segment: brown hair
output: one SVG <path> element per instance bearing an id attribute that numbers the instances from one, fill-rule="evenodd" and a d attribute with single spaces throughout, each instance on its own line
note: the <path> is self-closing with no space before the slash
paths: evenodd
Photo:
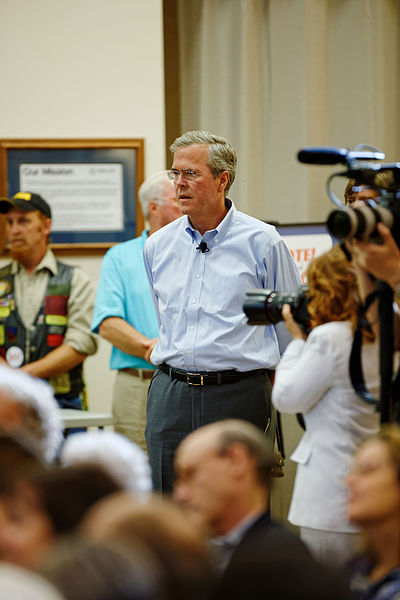
<path id="1" fill-rule="evenodd" d="M 25 483 L 36 492 L 42 508 L 49 518 L 56 535 L 72 531 L 78 524 L 89 508 L 102 498 L 122 490 L 118 482 L 100 465 L 88 463 L 77 465 L 72 465 L 65 467 L 54 467 L 48 470 L 38 472 L 25 478 Z"/>
<path id="2" fill-rule="evenodd" d="M 358 287 L 355 272 L 340 246 L 336 245 L 332 249 L 313 260 L 310 264 L 307 271 L 308 293 L 309 299 L 308 310 L 314 326 L 316 326 L 333 321 L 351 321 L 354 330 L 356 326 L 360 301 L 358 291 Z"/>
<path id="3" fill-rule="evenodd" d="M 129 493 L 119 493 L 103 500 L 93 507 L 83 525 L 83 531 L 97 541 L 122 543 L 128 548 L 139 541 L 149 548 L 165 575 L 164 586 L 168 598 L 183 600 L 188 598 L 192 600 L 208 598 L 208 587 L 212 579 L 212 573 L 210 568 L 208 552 L 204 542 L 203 532 L 194 525 L 182 508 L 167 498 L 154 496 L 146 505 L 139 505 Z"/>
<path id="4" fill-rule="evenodd" d="M 371 189 L 375 191 L 378 196 L 379 194 L 379 188 L 390 189 L 394 182 L 393 174 L 391 170 L 387 171 L 380 171 L 375 174 L 371 176 L 371 180 L 368 184 L 359 182 L 353 178 L 349 179 L 344 191 L 345 203 L 349 197 L 353 194 L 353 187 L 358 186 L 371 186 Z"/>

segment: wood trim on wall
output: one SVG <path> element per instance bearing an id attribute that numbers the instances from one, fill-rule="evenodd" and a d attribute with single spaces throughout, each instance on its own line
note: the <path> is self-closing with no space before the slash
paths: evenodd
<path id="1" fill-rule="evenodd" d="M 165 112 L 166 168 L 169 169 L 171 165 L 171 153 L 168 148 L 178 136 L 182 134 L 181 126 L 180 73 L 179 42 L 178 11 L 178 0 L 164 0 L 163 5 L 164 54 L 164 76 L 165 98 Z"/>
<path id="2" fill-rule="evenodd" d="M 37 138 L 21 138 L 17 139 L 0 139 L 0 195 L 7 197 L 9 193 L 8 188 L 8 163 L 7 154 L 10 149 L 110 149 L 114 148 L 127 149 L 134 149 L 136 153 L 136 174 L 135 181 L 136 185 L 135 196 L 136 220 L 136 231 L 141 232 L 144 227 L 144 219 L 138 198 L 138 190 L 144 179 L 144 140 L 140 138 L 114 138 L 110 139 L 102 138 L 93 139 L 79 138 L 61 138 L 55 139 L 45 138 L 41 139 Z M 98 242 L 94 243 L 63 243 L 51 244 L 51 248 L 59 255 L 102 255 L 115 243 L 111 242 Z M 0 215 L 0 254 L 6 252 L 6 243 L 5 220 L 4 216 Z"/>

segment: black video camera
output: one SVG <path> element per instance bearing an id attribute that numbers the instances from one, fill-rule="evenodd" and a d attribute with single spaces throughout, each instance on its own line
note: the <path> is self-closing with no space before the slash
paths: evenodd
<path id="1" fill-rule="evenodd" d="M 321 147 L 306 148 L 298 152 L 297 158 L 302 163 L 332 165 L 342 163 L 347 166 L 347 170 L 333 174 L 328 178 L 326 186 L 328 196 L 338 208 L 329 215 L 327 222 L 328 230 L 339 240 L 356 239 L 380 243 L 381 239 L 376 227 L 379 222 L 383 223 L 391 230 L 393 237 L 400 249 L 400 163 L 375 163 L 370 161 L 383 160 L 386 156 L 376 148 L 362 145 L 357 147 L 352 151 L 343 148 Z M 365 299 L 367 307 L 377 296 L 379 300 L 380 371 L 381 381 L 379 402 L 366 389 L 362 371 L 361 350 L 362 341 L 361 332 L 365 322 L 365 309 L 360 311 L 352 348 L 349 367 L 352 384 L 355 391 L 363 400 L 376 406 L 381 412 L 381 423 L 400 418 L 400 368 L 394 382 L 392 382 L 393 366 L 393 292 L 384 281 L 376 281 L 376 290 Z M 355 208 L 345 206 L 334 194 L 330 186 L 332 179 L 338 176 L 344 176 L 355 181 L 356 186 L 366 186 L 375 190 L 379 196 Z"/>
<path id="2" fill-rule="evenodd" d="M 379 243 L 380 237 L 376 229 L 377 223 L 382 222 L 391 230 L 396 243 L 400 248 L 400 163 L 374 163 L 370 160 L 382 160 L 386 156 L 380 151 L 371 147 L 366 151 L 356 149 L 352 151 L 343 148 L 321 147 L 312 147 L 303 149 L 298 152 L 298 160 L 303 163 L 314 164 L 334 164 L 343 163 L 348 166 L 346 171 L 335 173 L 328 178 L 327 185 L 327 193 L 330 198 L 339 208 L 331 212 L 327 221 L 327 227 L 330 233 L 339 241 L 355 239 Z M 378 192 L 378 197 L 367 201 L 364 205 L 355 208 L 345 205 L 334 194 L 330 186 L 332 179 L 338 176 L 343 176 L 355 180 L 357 186 L 366 186 Z"/>
<path id="3" fill-rule="evenodd" d="M 327 220 L 327 227 L 330 233 L 336 238 L 341 241 L 352 238 L 379 243 L 380 237 L 376 229 L 377 223 L 382 222 L 390 229 L 397 244 L 400 248 L 400 205 L 399 200 L 396 196 L 392 197 L 382 195 L 375 200 L 370 200 L 363 206 L 353 208 L 348 206 L 331 212 Z"/>
<path id="4" fill-rule="evenodd" d="M 297 294 L 291 293 L 284 293 L 268 289 L 257 289 L 249 290 L 243 307 L 244 311 L 248 318 L 248 325 L 273 325 L 283 320 L 282 313 L 282 308 L 284 304 L 289 304 L 293 317 L 300 326 L 307 332 L 309 331 L 310 316 L 307 307 L 309 299 L 307 296 L 307 286 L 301 286 Z"/>

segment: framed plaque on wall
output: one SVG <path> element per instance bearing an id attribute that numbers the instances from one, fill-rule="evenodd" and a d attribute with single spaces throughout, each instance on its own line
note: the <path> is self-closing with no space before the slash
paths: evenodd
<path id="1" fill-rule="evenodd" d="M 52 208 L 51 246 L 59 253 L 78 253 L 93 254 L 102 253 L 114 244 L 133 238 L 143 229 L 144 221 L 136 195 L 144 177 L 144 139 L 2 139 L 0 143 L 0 195 L 10 197 L 19 191 L 39 193 Z"/>

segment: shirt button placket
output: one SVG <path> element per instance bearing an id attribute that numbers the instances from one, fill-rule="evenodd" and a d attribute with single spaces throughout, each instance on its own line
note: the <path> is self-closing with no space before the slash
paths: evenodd
<path id="1" fill-rule="evenodd" d="M 194 276 L 192 282 L 188 311 L 188 320 L 186 336 L 185 352 L 187 359 L 185 366 L 187 368 L 194 368 L 194 362 L 195 344 L 198 326 L 198 319 L 200 300 L 202 285 L 202 276 L 201 274 L 204 270 L 205 254 L 199 253 L 198 260 L 195 261 Z"/>

